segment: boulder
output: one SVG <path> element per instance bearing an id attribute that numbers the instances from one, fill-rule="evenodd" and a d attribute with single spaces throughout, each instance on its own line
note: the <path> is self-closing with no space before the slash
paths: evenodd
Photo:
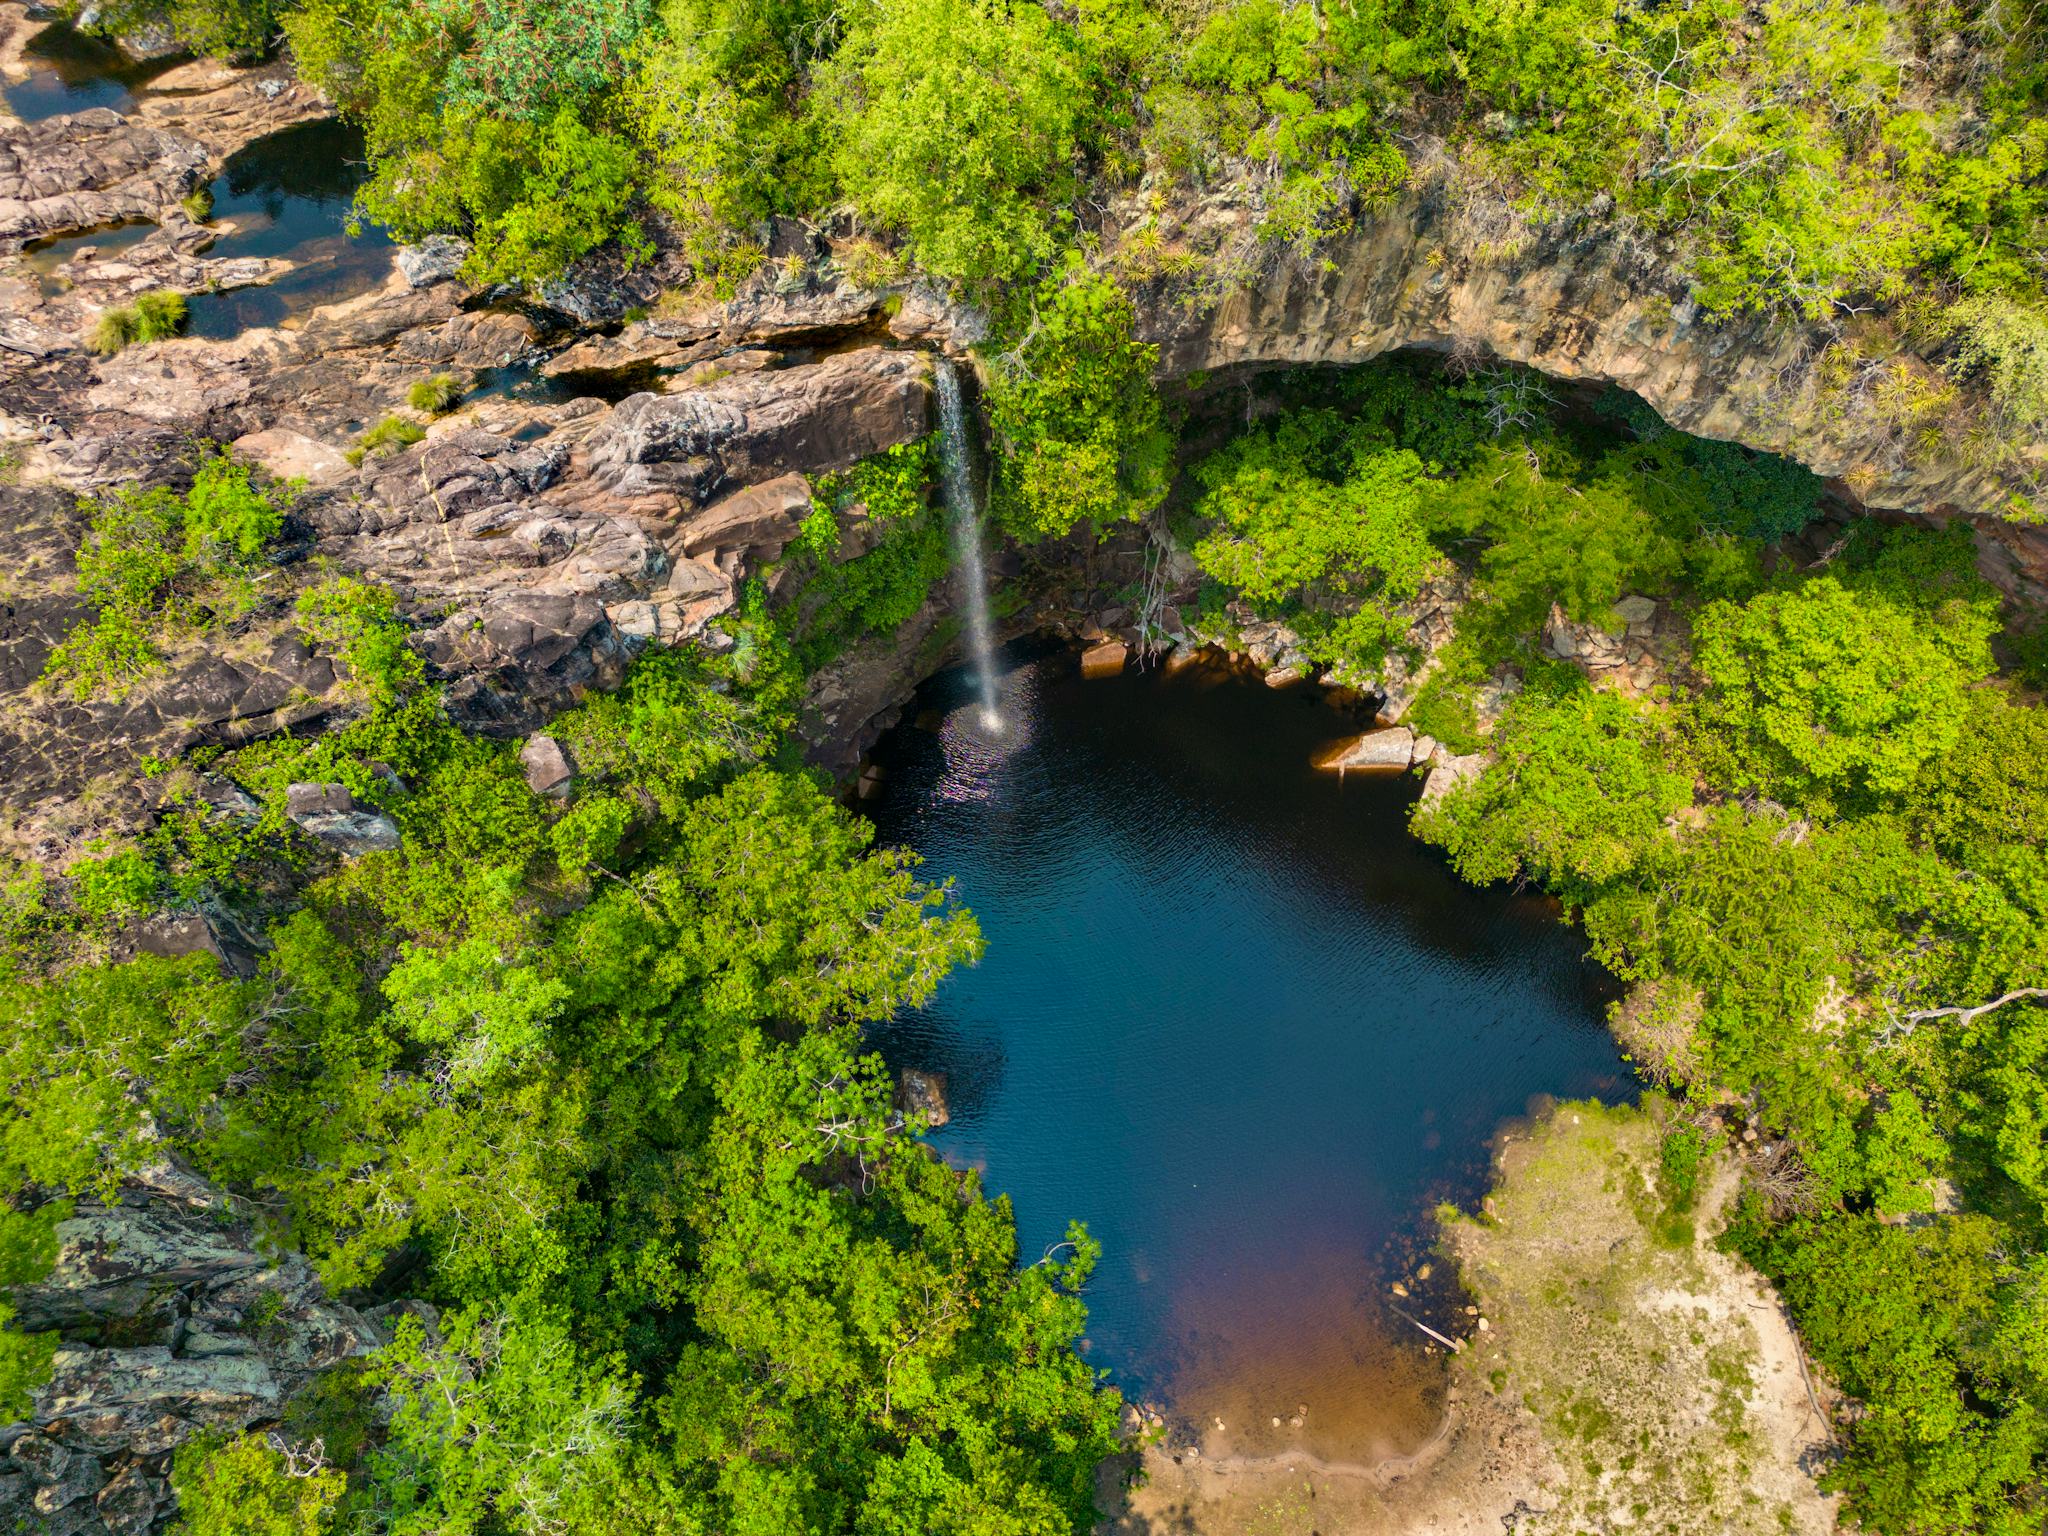
<path id="1" fill-rule="evenodd" d="M 1440 754 L 1425 781 L 1420 803 L 1426 807 L 1436 804 L 1455 789 L 1477 778 L 1493 760 L 1490 753 L 1481 752 L 1467 755 Z"/>
<path id="2" fill-rule="evenodd" d="M 98 1515 L 112 1536 L 144 1536 L 151 1528 L 160 1505 L 167 1501 L 170 1489 L 165 1481 L 150 1477 L 132 1463 L 119 1471 L 97 1495 L 95 1505 Z"/>
<path id="3" fill-rule="evenodd" d="M 457 278 L 470 253 L 469 243 L 461 238 L 447 235 L 432 235 L 416 244 L 403 247 L 396 254 L 396 265 L 408 288 L 417 290 Z"/>
<path id="4" fill-rule="evenodd" d="M 563 798 L 569 793 L 576 770 L 573 760 L 560 742 L 552 736 L 537 734 L 528 738 L 518 755 L 527 783 L 534 794 Z"/>
<path id="5" fill-rule="evenodd" d="M 1090 646 L 1083 653 L 1080 660 L 1082 677 L 1090 679 L 1117 675 L 1124 670 L 1128 657 L 1128 647 L 1119 640 L 1106 640 Z"/>
<path id="6" fill-rule="evenodd" d="M 1623 598 L 1614 605 L 1614 611 L 1623 621 L 1631 635 L 1643 634 L 1653 628 L 1658 605 L 1655 601 L 1645 596 L 1633 595 Z"/>
<path id="7" fill-rule="evenodd" d="M 256 462 L 278 479 L 299 479 L 314 487 L 335 484 L 353 477 L 355 470 L 340 450 L 299 433 L 281 429 L 268 429 L 237 438 L 233 445 L 239 454 Z"/>
<path id="8" fill-rule="evenodd" d="M 541 286 L 536 296 L 541 303 L 583 326 L 597 326 L 617 321 L 630 311 L 653 304 L 663 291 L 663 275 L 657 268 L 642 264 L 630 265 L 614 252 L 601 251 L 578 260 L 565 273 Z"/>
<path id="9" fill-rule="evenodd" d="M 1406 727 L 1395 726 L 1367 731 L 1317 758 L 1316 767 L 1341 771 L 1405 771 L 1414 762 L 1416 734 Z"/>
<path id="10" fill-rule="evenodd" d="M 326 842 L 349 858 L 373 851 L 391 851 L 400 846 L 401 833 L 393 817 L 372 807 L 360 805 L 346 786 L 335 784 L 295 783 L 287 788 L 287 816 L 307 834 Z"/>
<path id="11" fill-rule="evenodd" d="M 107 1477 L 98 1460 L 88 1456 L 73 1456 L 56 1480 L 40 1485 L 32 1496 L 33 1507 L 40 1514 L 51 1515 L 77 1501 L 93 1495 L 106 1485 Z"/>
<path id="12" fill-rule="evenodd" d="M 1623 640 L 1596 625 L 1579 623 L 1570 619 L 1559 605 L 1553 603 L 1542 635 L 1546 652 L 1556 658 L 1571 661 L 1590 674 L 1618 669 L 1626 662 Z"/>
<path id="13" fill-rule="evenodd" d="M 733 493 L 686 520 L 680 530 L 680 548 L 685 555 L 693 556 L 726 549 L 760 551 L 769 559 L 776 558 L 796 534 L 812 503 L 811 483 L 801 474 L 787 474 Z"/>
<path id="14" fill-rule="evenodd" d="M 911 1122 L 920 1122 L 930 1128 L 942 1127 L 951 1120 L 947 1096 L 947 1076 L 941 1072 L 905 1068 L 899 1072 L 896 1099 L 897 1106 Z"/>
<path id="15" fill-rule="evenodd" d="M 873 516 L 864 502 L 841 509 L 835 514 L 838 530 L 838 540 L 830 558 L 835 563 L 842 563 L 868 554 L 881 543 L 887 532 L 887 526 L 884 521 Z"/>
<path id="16" fill-rule="evenodd" d="M 627 325 L 615 336 L 598 335 L 581 339 L 541 363 L 539 372 L 548 377 L 640 369 L 675 372 L 715 356 L 720 344 L 706 338 L 697 327 L 658 321 L 639 321 Z"/>

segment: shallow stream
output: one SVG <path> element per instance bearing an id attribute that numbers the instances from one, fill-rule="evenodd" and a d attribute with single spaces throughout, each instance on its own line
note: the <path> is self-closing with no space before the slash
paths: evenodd
<path id="1" fill-rule="evenodd" d="M 1470 1332 L 1440 1262 L 1419 1288 L 1437 1201 L 1474 1202 L 1485 1188 L 1490 1137 L 1540 1095 L 1627 1097 L 1631 1081 L 1602 1020 L 1611 985 L 1548 901 L 1465 885 L 1405 830 L 1415 779 L 1319 773 L 1312 756 L 1362 722 L 1306 689 L 1281 692 L 1221 667 L 1083 681 L 1071 651 L 1010 651 L 998 690 L 1003 730 L 987 733 L 970 682 L 958 672 L 937 678 L 875 756 L 886 777 L 873 809 L 882 839 L 918 849 L 930 878 L 952 878 L 989 938 L 987 959 L 950 977 L 931 1006 L 875 1032 L 891 1063 L 946 1073 L 953 1121 L 931 1137 L 939 1152 L 1014 1201 L 1025 1263 L 1083 1219 L 1106 1251 L 1089 1289 L 1088 1357 L 1131 1395 L 1161 1406 L 1216 1452 L 1255 1455 L 1290 1449 L 1349 1463 L 1413 1451 L 1438 1424 L 1445 1374 L 1411 1317 Z"/>

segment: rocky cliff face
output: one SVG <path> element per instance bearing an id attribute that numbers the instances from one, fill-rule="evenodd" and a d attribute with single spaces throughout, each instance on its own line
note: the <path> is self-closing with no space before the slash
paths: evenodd
<path id="1" fill-rule="evenodd" d="M 11 483 L 0 483 L 0 518 L 14 562 L 0 634 L 0 762 L 11 805 L 25 810 L 38 857 L 61 852 L 64 840 L 42 835 L 96 773 L 131 782 L 138 759 L 319 724 L 349 707 L 332 669 L 292 633 L 290 588 L 323 563 L 394 588 L 425 630 L 423 645 L 460 717 L 485 730 L 524 731 L 592 686 L 610 685 L 639 645 L 698 636 L 734 604 L 742 578 L 783 548 L 810 507 L 810 478 L 928 431 L 929 366 L 921 353 L 888 346 L 880 293 L 855 290 L 822 271 L 823 248 L 807 246 L 806 278 L 759 283 L 737 302 L 657 322 L 623 320 L 675 274 L 597 261 L 537 299 L 480 290 L 457 277 L 463 248 L 445 240 L 401 253 L 383 289 L 227 340 L 181 338 L 95 358 L 84 344 L 99 313 L 150 285 L 197 286 L 217 278 L 175 199 L 254 130 L 249 102 L 263 103 L 279 127 L 325 106 L 230 70 L 223 85 L 173 103 L 180 124 L 219 118 L 207 143 L 155 126 L 154 99 L 125 119 L 107 111 L 0 129 L 0 165 L 20 167 L 19 186 L 0 180 L 0 215 L 42 232 L 132 214 L 161 222 L 117 260 L 75 254 L 54 280 L 0 249 L 0 439 L 11 462 Z M 86 522 L 74 498 L 129 484 L 181 486 L 198 440 L 224 441 L 277 475 L 305 482 L 280 560 L 288 579 L 222 643 L 191 647 L 125 700 L 76 701 L 38 681 L 52 649 L 87 611 L 76 595 L 72 557 Z M 436 371 L 497 381 L 407 449 L 352 464 L 344 451 Z"/>
<path id="2" fill-rule="evenodd" d="M 388 1334 L 377 1320 L 395 1309 L 365 1314 L 328 1297 L 301 1256 L 267 1254 L 223 1193 L 181 1167 L 166 1163 L 129 1178 L 110 1201 L 82 1197 L 58 1228 L 59 1256 L 48 1280 L 16 1290 L 19 1329 L 61 1334 L 51 1381 L 36 1394 L 27 1420 L 0 1428 L 0 1528 L 37 1531 L 47 1536 L 141 1536 L 170 1514 L 168 1468 L 175 1449 L 200 1430 L 232 1433 L 275 1424 L 291 1400 L 318 1372 L 386 1342 Z"/>
<path id="3" fill-rule="evenodd" d="M 1688 432 L 1787 454 L 1832 482 L 1840 495 L 1867 508 L 1971 520 L 1980 531 L 1986 575 L 2006 588 L 2048 598 L 2048 534 L 2010 520 L 2010 499 L 2048 468 L 2048 445 L 2030 444 L 2017 465 L 1997 472 L 1925 443 L 1927 423 L 1906 417 L 1882 387 L 1903 368 L 1914 383 L 1939 389 L 1937 373 L 1884 340 L 1859 351 L 1857 327 L 1710 320 L 1700 314 L 1670 253 L 1598 208 L 1574 223 L 1519 230 L 1509 242 L 1452 189 L 1452 179 L 1424 153 L 1416 185 L 1389 209 L 1368 214 L 1306 261 L 1292 260 L 1260 241 L 1254 200 L 1231 188 L 1153 214 L 1139 198 L 1111 210 L 1120 241 L 1109 259 L 1139 276 L 1141 335 L 1159 345 L 1165 378 L 1230 368 L 1359 363 L 1400 348 L 1522 363 L 1562 380 L 1618 385 L 1642 396 L 1671 424 Z M 1172 275 L 1192 264 L 1200 278 Z"/>

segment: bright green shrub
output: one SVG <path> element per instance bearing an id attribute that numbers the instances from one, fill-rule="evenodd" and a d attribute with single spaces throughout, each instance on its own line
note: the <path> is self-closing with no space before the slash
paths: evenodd
<path id="1" fill-rule="evenodd" d="M 408 391 L 408 403 L 411 409 L 420 414 L 434 416 L 445 414 L 460 400 L 463 392 L 460 380 L 453 374 L 442 373 L 415 382 Z"/>
<path id="2" fill-rule="evenodd" d="M 27 1334 L 14 1327 L 15 1307 L 9 1298 L 14 1287 L 47 1279 L 58 1255 L 56 1224 L 70 1214 L 69 1201 L 51 1201 L 30 1214 L 0 1207 L 0 1411 L 21 1419 L 27 1418 L 33 1391 L 49 1380 L 52 1359 L 61 1339 L 56 1330 Z"/>
<path id="3" fill-rule="evenodd" d="M 174 1529 L 184 1536 L 318 1536 L 332 1528 L 331 1521 L 345 1488 L 344 1474 L 330 1467 L 295 1468 L 258 1433 L 227 1437 L 199 1434 L 179 1448 L 173 1461 L 171 1479 L 178 1501 L 179 1520 Z"/>
<path id="4" fill-rule="evenodd" d="M 470 1531 L 489 1528 L 511 1514 L 513 1529 L 532 1531 L 575 1529 L 629 1493 L 622 1485 L 624 1451 L 632 1416 L 632 1382 L 611 1362 L 582 1357 L 562 1316 L 522 1297 L 515 1311 L 494 1317 L 469 1308 L 448 1319 L 444 1337 L 430 1342 L 415 1318 L 400 1321 L 393 1344 L 377 1356 L 369 1372 L 394 1403 L 389 1444 L 370 1459 L 378 1501 L 411 1513 L 417 1530 Z"/>
<path id="5" fill-rule="evenodd" d="M 942 512 L 928 501 L 937 446 L 929 439 L 892 448 L 860 462 L 845 474 L 825 476 L 817 484 L 814 505 L 795 542 L 782 554 L 782 567 L 796 577 L 795 598 L 778 619 L 789 631 L 798 664 L 808 673 L 832 659 L 847 642 L 865 633 L 891 634 L 923 607 L 933 587 L 950 570 L 951 558 Z M 865 553 L 842 562 L 836 558 L 841 538 L 838 511 L 860 506 L 880 528 L 879 541 Z"/>
<path id="6" fill-rule="evenodd" d="M 1954 746 L 1926 760 L 1909 794 L 1905 815 L 1915 830 L 1950 857 L 1967 858 L 1997 849 L 2048 844 L 2048 710 L 2018 704 L 2004 689 L 1979 687 L 1970 692 Z"/>
<path id="7" fill-rule="evenodd" d="M 486 0 L 466 16 L 470 44 L 455 57 L 445 88 L 451 105 L 538 121 L 565 105 L 577 105 L 617 82 L 655 8 L 652 0 L 579 0 L 571 6 L 538 5 L 529 0 Z"/>
<path id="8" fill-rule="evenodd" d="M 1919 1096 L 1904 1088 L 1892 1094 L 1873 1118 L 1864 1146 L 1864 1179 L 1879 1213 L 1892 1216 L 1934 1210 L 1932 1182 L 1947 1161 L 1947 1145 L 1928 1118 Z"/>
<path id="9" fill-rule="evenodd" d="M 662 32 L 637 49 L 635 72 L 624 93 L 626 122 L 649 167 L 647 198 L 676 221 L 691 261 L 724 292 L 763 257 L 758 232 L 770 214 L 800 214 L 830 198 L 832 135 L 790 105 L 805 96 L 806 68 L 821 43 L 833 36 L 832 13 L 820 0 L 667 0 L 661 8 Z"/>
<path id="10" fill-rule="evenodd" d="M 1709 604 L 1697 622 L 1695 662 L 1706 683 L 1700 703 L 1701 722 L 1723 748 L 1733 781 L 1804 802 L 1894 797 L 1908 788 L 1923 765 L 1951 750 L 1960 736 L 1968 686 L 1992 670 L 1981 624 L 1947 647 L 1929 633 L 1925 617 L 1871 590 L 1848 587 L 1826 574 L 1792 590 L 1761 594 L 1745 604 Z"/>
<path id="11" fill-rule="evenodd" d="M 617 691 L 593 696 L 576 709 L 557 717 L 549 728 L 565 743 L 577 764 L 579 780 L 647 804 L 664 819 L 676 816 L 729 765 L 759 760 L 769 748 L 768 733 L 754 704 L 718 686 L 718 677 L 697 657 L 679 648 L 643 652 Z"/>
<path id="12" fill-rule="evenodd" d="M 101 316 L 92 334 L 91 343 L 94 350 L 104 354 L 113 354 L 132 344 L 143 344 L 171 338 L 183 332 L 187 317 L 187 302 L 182 294 L 167 290 L 142 294 L 131 305 L 110 310 Z"/>
<path id="13" fill-rule="evenodd" d="M 1099 529 L 1149 512 L 1165 492 L 1171 445 L 1151 377 L 1157 349 L 1134 341 L 1132 303 L 1111 280 L 1076 268 L 1048 282 L 1036 295 L 1032 316 L 1008 351 L 991 360 L 987 407 L 997 455 L 994 510 L 1008 532 L 1027 542 L 1064 535 L 1084 523 Z"/>
<path id="14" fill-rule="evenodd" d="M 406 641 L 406 630 L 390 591 L 355 577 L 335 577 L 302 593 L 297 604 L 298 619 L 308 637 L 341 659 L 351 684 L 363 690 L 378 709 L 394 706 L 413 694 L 425 679 L 424 663 Z"/>
<path id="15" fill-rule="evenodd" d="M 355 447 L 348 455 L 351 463 L 359 463 L 365 457 L 388 451 L 397 451 L 424 440 L 427 431 L 420 424 L 405 417 L 392 414 L 385 416 L 361 434 Z"/>
<path id="16" fill-rule="evenodd" d="M 1659 1150 L 1660 1172 L 1667 1202 L 1675 1213 L 1688 1213 L 1696 1203 L 1700 1178 L 1707 1153 L 1707 1142 L 1699 1127 L 1690 1124 L 1673 1126 L 1660 1137 Z"/>
<path id="17" fill-rule="evenodd" d="M 1554 602 L 1573 620 L 1619 626 L 1611 606 L 1629 592 L 1661 592 L 1682 569 L 1682 541 L 1646 505 L 1630 472 L 1602 473 L 1589 482 L 1544 467 L 1540 458 L 1519 446 L 1490 447 L 1467 473 L 1440 486 L 1422 505 L 1426 524 L 1444 536 L 1481 535 L 1489 541 L 1479 561 L 1479 574 L 1487 596 L 1503 610 L 1504 619 L 1518 629 L 1537 630 Z"/>
<path id="18" fill-rule="evenodd" d="M 90 530 L 76 557 L 78 591 L 95 606 L 95 618 L 76 626 L 50 656 L 44 675 L 67 678 L 80 699 L 105 694 L 117 699 L 161 662 L 164 645 L 202 595 L 215 624 L 233 618 L 247 602 L 246 571 L 281 530 L 291 496 L 290 488 L 258 486 L 249 467 L 221 451 L 202 460 L 184 497 L 166 488 L 118 490 L 89 502 Z"/>
<path id="19" fill-rule="evenodd" d="M 1558 696 L 1526 690 L 1511 705 L 1491 738 L 1496 760 L 1478 779 L 1415 817 L 1417 834 L 1444 847 L 1462 876 L 1480 883 L 1526 875 L 1581 902 L 1598 888 L 1635 870 L 1655 843 L 1668 838 L 1663 822 L 1692 798 L 1689 778 L 1667 765 L 1654 714 L 1611 693 L 1580 689 Z"/>

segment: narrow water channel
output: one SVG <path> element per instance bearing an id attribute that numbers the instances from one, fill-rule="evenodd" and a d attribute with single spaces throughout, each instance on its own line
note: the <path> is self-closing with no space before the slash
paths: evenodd
<path id="1" fill-rule="evenodd" d="M 876 753 L 885 784 L 873 808 L 882 840 L 918 849 L 929 877 L 954 879 L 990 941 L 986 960 L 949 978 L 930 1007 L 895 1020 L 874 1038 L 891 1063 L 946 1073 L 953 1121 L 931 1138 L 942 1155 L 1013 1199 L 1026 1263 L 1082 1218 L 1106 1250 L 1089 1292 L 1088 1356 L 1130 1394 L 1164 1407 L 1216 1455 L 1303 1451 L 1360 1462 L 1415 1449 L 1439 1422 L 1444 1371 L 1400 1310 L 1462 1325 L 1461 1298 L 1436 1285 L 1399 1300 L 1389 1290 L 1425 1261 L 1437 1201 L 1474 1202 L 1485 1187 L 1489 1138 L 1540 1095 L 1623 1097 L 1634 1089 L 1602 1020 L 1612 986 L 1547 901 L 1465 886 L 1405 831 L 1415 780 L 1316 772 L 1312 755 L 1359 723 L 1307 690 L 1279 692 L 1220 668 L 1083 681 L 1071 651 L 1008 654 L 995 736 L 962 674 L 940 676 Z"/>

